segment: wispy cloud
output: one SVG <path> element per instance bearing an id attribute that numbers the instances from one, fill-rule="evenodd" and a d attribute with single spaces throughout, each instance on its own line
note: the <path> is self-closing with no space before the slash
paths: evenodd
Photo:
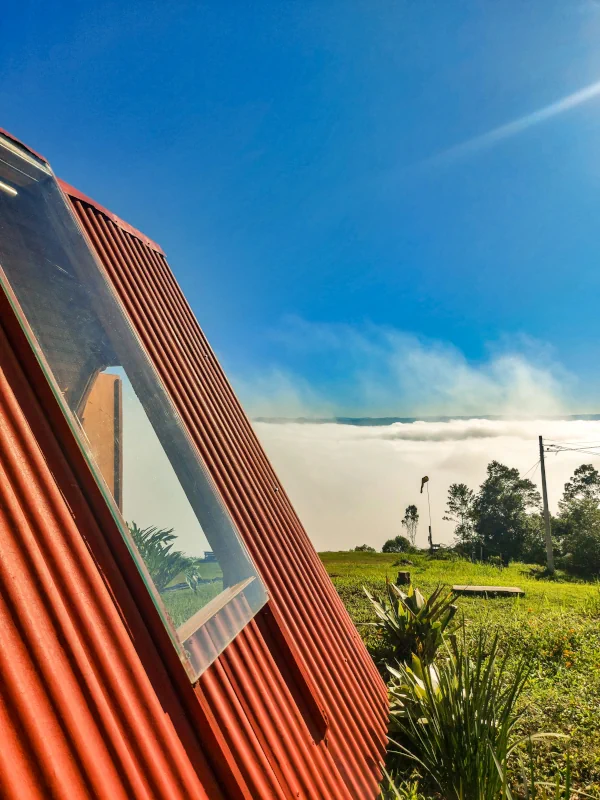
<path id="1" fill-rule="evenodd" d="M 234 382 L 250 413 L 255 416 L 317 417 L 339 415 L 376 416 L 496 415 L 552 415 L 569 411 L 583 413 L 585 408 L 572 406 L 574 379 L 552 356 L 545 347 L 529 339 L 509 339 L 495 345 L 484 360 L 471 361 L 451 343 L 426 339 L 391 328 L 367 324 L 362 326 L 306 322 L 298 318 L 289 318 L 275 335 L 281 349 L 280 362 L 312 364 L 318 359 L 320 373 L 311 380 L 279 365 L 257 373 L 234 376 Z"/>
<path id="2" fill-rule="evenodd" d="M 449 148 L 422 163 L 429 164 L 442 163 L 462 158 L 481 150 L 489 148 L 504 140 L 586 103 L 600 96 L 600 80 L 566 96 L 548 105 L 457 145 Z"/>
<path id="3" fill-rule="evenodd" d="M 236 391 L 242 399 L 247 413 L 254 417 L 279 417 L 298 418 L 307 416 L 323 418 L 336 416 L 335 407 L 303 378 L 288 371 L 281 367 L 274 366 L 258 374 L 242 376 L 238 375 L 233 377 Z"/>

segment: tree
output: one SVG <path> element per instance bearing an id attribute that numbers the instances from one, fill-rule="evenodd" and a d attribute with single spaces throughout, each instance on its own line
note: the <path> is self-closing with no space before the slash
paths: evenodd
<path id="1" fill-rule="evenodd" d="M 475 531 L 481 542 L 485 556 L 499 555 L 507 566 L 510 560 L 517 560 L 523 556 L 524 543 L 529 524 L 528 516 L 530 512 L 539 512 L 541 504 L 540 494 L 534 484 L 528 479 L 521 478 L 517 469 L 509 467 L 493 460 L 487 467 L 487 476 L 474 500 Z"/>
<path id="2" fill-rule="evenodd" d="M 376 552 L 375 548 L 365 544 L 357 546 L 353 550 L 353 552 Z"/>
<path id="3" fill-rule="evenodd" d="M 581 574 L 589 576 L 600 576 L 600 510 L 597 503 L 594 499 L 584 498 L 571 501 L 563 510 L 559 518 L 559 530 L 562 535 L 563 562 L 566 567 Z"/>
<path id="4" fill-rule="evenodd" d="M 520 557 L 525 563 L 537 564 L 547 566 L 547 556 L 545 532 L 545 523 L 543 515 L 538 513 L 533 513 L 526 516 L 526 523 L 523 540 L 522 551 Z M 559 528 L 556 518 L 551 517 L 551 525 L 553 548 L 554 555 L 559 555 L 561 551 L 560 541 Z"/>
<path id="5" fill-rule="evenodd" d="M 573 475 L 565 485 L 563 497 L 559 503 L 560 510 L 568 512 L 568 508 L 574 501 L 587 500 L 595 502 L 596 505 L 600 504 L 600 473 L 594 468 L 592 464 L 583 464 L 576 469 Z"/>
<path id="6" fill-rule="evenodd" d="M 401 535 L 399 535 L 386 541 L 382 548 L 382 553 L 400 553 L 411 552 L 415 549 L 407 538 Z"/>
<path id="7" fill-rule="evenodd" d="M 454 483 L 449 486 L 446 512 L 442 519 L 455 523 L 455 541 L 462 551 L 473 555 L 478 538 L 475 532 L 474 499 L 474 493 L 465 483 Z"/>
<path id="8" fill-rule="evenodd" d="M 559 502 L 559 515 L 555 527 L 556 533 L 560 537 L 564 565 L 575 572 L 596 577 L 600 573 L 600 474 L 591 464 L 582 464 L 565 485 L 563 496 Z"/>
<path id="9" fill-rule="evenodd" d="M 402 525 L 406 530 L 408 539 L 412 547 L 415 548 L 416 537 L 419 519 L 419 514 L 416 505 L 410 505 L 406 508 L 404 517 L 402 520 Z"/>
<path id="10" fill-rule="evenodd" d="M 173 544 L 177 538 L 172 529 L 159 529 L 155 527 L 139 528 L 135 522 L 130 522 L 128 527 L 132 537 L 158 592 L 163 592 L 166 588 L 177 576 L 182 575 L 190 587 L 196 592 L 201 579 L 200 568 L 200 559 L 186 555 L 183 551 L 173 550 Z"/>

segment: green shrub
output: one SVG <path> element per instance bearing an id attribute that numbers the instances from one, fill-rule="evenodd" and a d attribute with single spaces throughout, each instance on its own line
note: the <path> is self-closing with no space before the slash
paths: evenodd
<path id="1" fill-rule="evenodd" d="M 363 586 L 363 590 L 371 602 L 378 618 L 378 622 L 366 624 L 377 629 L 383 634 L 385 650 L 388 657 L 398 661 L 409 661 L 414 653 L 425 665 L 432 662 L 436 652 L 443 642 L 443 634 L 456 614 L 457 608 L 454 604 L 457 594 L 441 586 L 437 587 L 429 597 L 425 598 L 417 588 L 410 587 L 406 593 L 386 578 L 386 597 L 375 597 Z"/>
<path id="2" fill-rule="evenodd" d="M 463 558 L 462 554 L 454 548 L 440 546 L 433 550 L 428 556 L 431 560 L 446 561 L 458 561 Z"/>
<path id="3" fill-rule="evenodd" d="M 464 636 L 459 647 L 454 636 L 445 656 L 437 665 L 423 663 L 417 656 L 413 656 L 411 667 L 400 664 L 397 669 L 388 666 L 392 679 L 389 688 L 391 704 L 391 766 L 397 758 L 399 767 L 406 758 L 415 762 L 447 800 L 497 800 L 504 788 L 502 770 L 516 744 L 514 732 L 522 714 L 515 709 L 530 671 L 527 662 L 522 660 L 508 668 L 509 653 L 500 658 L 497 636 L 491 640 L 482 632 L 477 639 L 473 657 L 469 657 Z"/>
<path id="4" fill-rule="evenodd" d="M 412 553 L 416 552 L 416 548 L 411 543 L 408 538 L 401 535 L 395 537 L 386 541 L 382 548 L 382 553 Z"/>

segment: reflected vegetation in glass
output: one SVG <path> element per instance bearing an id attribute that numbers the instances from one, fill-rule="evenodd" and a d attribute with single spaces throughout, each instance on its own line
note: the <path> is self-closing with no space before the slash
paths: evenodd
<path id="1" fill-rule="evenodd" d="M 0 181 L 12 191 L 0 191 L 0 278 L 36 354 L 84 452 L 191 678 L 196 678 L 266 601 L 265 589 L 183 425 L 122 310 L 102 270 L 91 253 L 49 169 L 0 137 Z M 117 246 L 107 225 L 103 230 L 105 249 Z"/>
<path id="2" fill-rule="evenodd" d="M 211 552 L 207 552 L 204 558 L 190 556 L 175 548 L 178 540 L 172 529 L 159 529 L 152 527 L 142 529 L 134 522 L 129 522 L 128 526 L 134 542 L 175 626 L 181 625 L 222 592 L 223 586 L 222 570 Z"/>

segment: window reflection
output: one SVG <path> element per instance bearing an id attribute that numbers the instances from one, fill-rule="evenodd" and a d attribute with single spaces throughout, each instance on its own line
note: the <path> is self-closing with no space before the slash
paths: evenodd
<path id="1" fill-rule="evenodd" d="M 266 601 L 265 589 L 188 435 L 101 270 L 81 234 L 50 171 L 0 139 L 0 181 L 12 191 L 0 191 L 0 279 L 86 455 L 175 644 L 192 679 L 208 665 Z"/>

